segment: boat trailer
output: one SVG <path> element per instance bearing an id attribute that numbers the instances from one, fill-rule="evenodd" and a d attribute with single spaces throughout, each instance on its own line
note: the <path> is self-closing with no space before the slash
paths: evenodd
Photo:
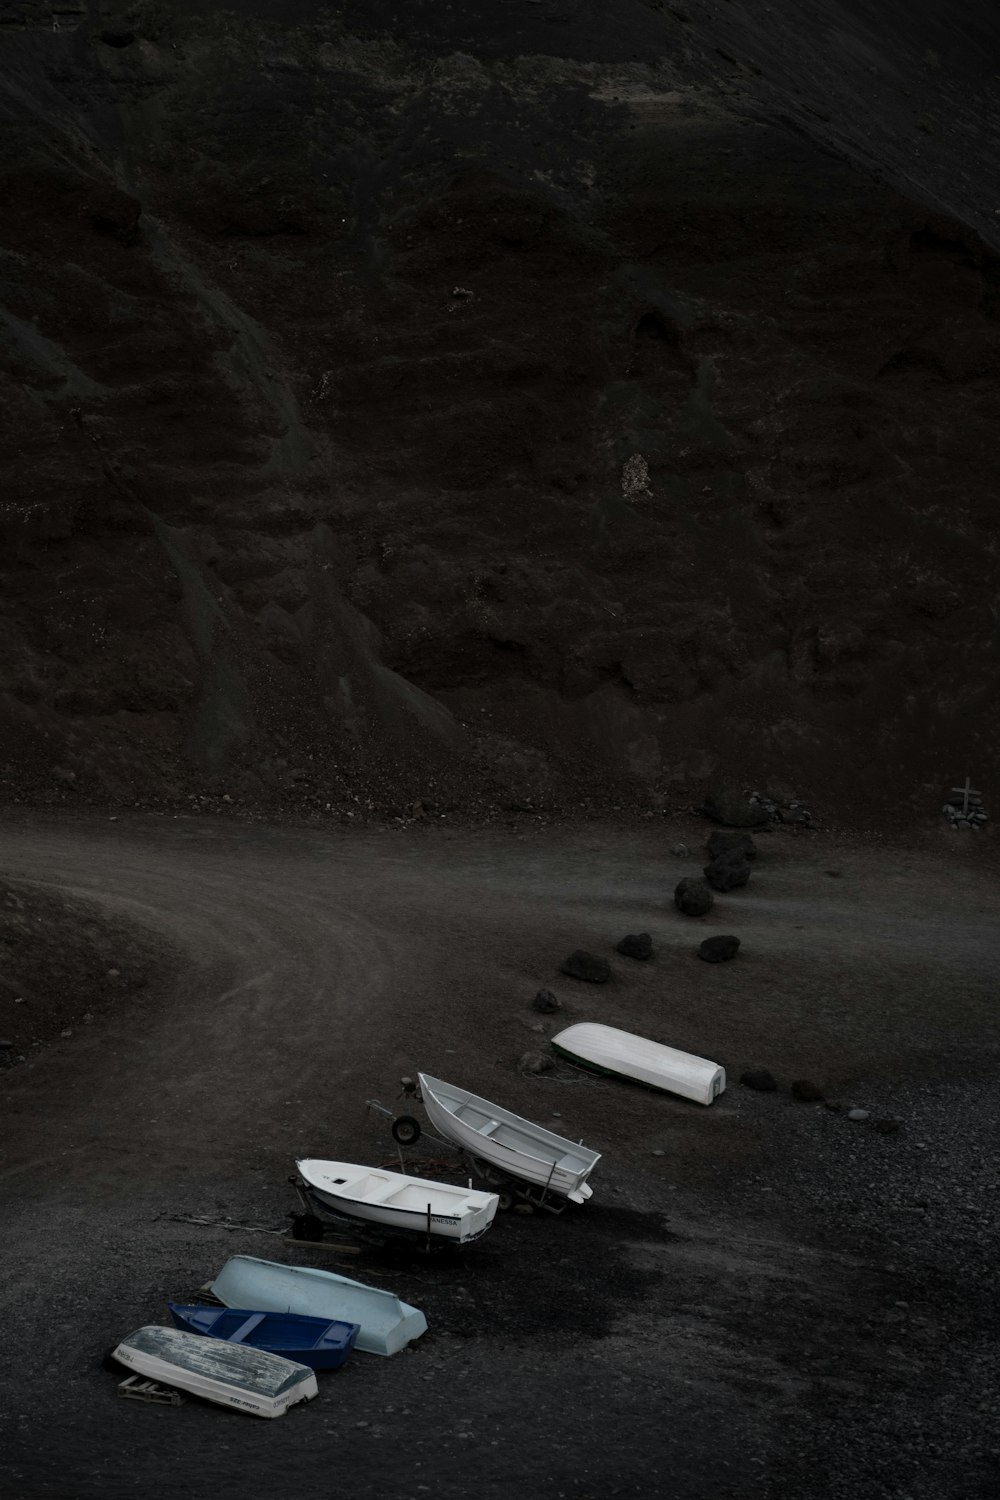
<path id="1" fill-rule="evenodd" d="M 457 1255 L 464 1247 L 456 1241 L 432 1234 L 428 1223 L 427 1228 L 411 1229 L 379 1224 L 337 1212 L 319 1198 L 311 1187 L 296 1173 L 287 1178 L 299 1200 L 301 1212 L 291 1212 L 291 1236 L 294 1240 L 317 1244 L 329 1239 L 341 1242 L 346 1241 L 375 1249 L 384 1249 L 392 1245 L 408 1246 L 423 1254 L 438 1255 L 442 1254 Z"/>
<path id="2" fill-rule="evenodd" d="M 506 1212 L 520 1204 L 556 1215 L 564 1213 L 569 1201 L 551 1193 L 548 1184 L 538 1185 L 505 1172 L 494 1164 L 467 1152 L 464 1148 L 431 1133 L 412 1115 L 400 1115 L 371 1098 L 367 1103 L 367 1110 L 389 1118 L 402 1172 L 407 1173 L 402 1147 L 414 1144 L 422 1136 L 456 1155 L 483 1181 L 496 1191 L 499 1199 L 499 1211 Z M 411 1079 L 403 1078 L 401 1095 L 422 1102 L 418 1089 Z"/>

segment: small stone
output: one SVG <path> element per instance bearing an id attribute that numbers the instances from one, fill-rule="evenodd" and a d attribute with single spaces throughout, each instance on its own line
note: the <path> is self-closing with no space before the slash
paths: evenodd
<path id="1" fill-rule="evenodd" d="M 637 960 L 649 960 L 652 956 L 652 942 L 650 934 L 646 933 L 628 934 L 616 944 L 617 952 Z"/>
<path id="2" fill-rule="evenodd" d="M 822 1102 L 824 1097 L 822 1092 L 815 1084 L 808 1080 L 795 1080 L 791 1085 L 791 1092 L 793 1097 L 802 1102 Z"/>
<path id="3" fill-rule="evenodd" d="M 106 973 L 106 978 L 110 980 L 117 979 L 120 975 L 120 971 L 116 968 L 110 968 Z"/>
<path id="4" fill-rule="evenodd" d="M 702 917 L 710 911 L 714 903 L 714 898 L 711 891 L 704 881 L 690 877 L 686 877 L 678 883 L 674 893 L 674 904 L 683 915 Z"/>
<path id="5" fill-rule="evenodd" d="M 25 997 L 14 997 L 13 1003 L 17 1005 L 21 1005 L 26 1003 Z"/>
<path id="6" fill-rule="evenodd" d="M 554 1066 L 552 1058 L 547 1054 L 535 1051 L 530 1051 L 523 1054 L 520 1058 L 518 1064 L 521 1071 L 533 1075 L 538 1075 L 552 1070 Z"/>
<path id="7" fill-rule="evenodd" d="M 89 1012 L 85 1013 L 82 1019 L 83 1024 L 92 1024 L 94 1020 L 94 1014 Z"/>
<path id="8" fill-rule="evenodd" d="M 224 794 L 221 799 L 223 803 L 228 804 L 232 804 L 233 798 L 228 794 Z"/>
<path id="9" fill-rule="evenodd" d="M 710 860 L 714 860 L 725 854 L 733 854 L 749 860 L 757 856 L 757 847 L 751 835 L 746 833 L 715 830 L 709 836 L 706 846 Z"/>
<path id="10" fill-rule="evenodd" d="M 561 971 L 568 976 L 592 983 L 604 983 L 610 978 L 610 966 L 606 960 L 583 950 L 576 950 L 561 964 Z"/>
<path id="11" fill-rule="evenodd" d="M 837 1101 L 826 1099 L 824 1099 L 823 1102 L 826 1109 L 833 1113 L 838 1113 L 842 1112 L 843 1106 Z"/>
<path id="12" fill-rule="evenodd" d="M 744 1086 L 753 1090 L 763 1092 L 773 1092 L 777 1090 L 777 1083 L 771 1072 L 765 1069 L 745 1071 L 740 1078 L 740 1083 Z"/>
<path id="13" fill-rule="evenodd" d="M 847 1113 L 848 1120 L 858 1122 L 869 1120 L 870 1115 L 870 1111 L 859 1108 L 850 1108 Z"/>
<path id="14" fill-rule="evenodd" d="M 72 1037 L 73 1033 L 72 1029 L 65 1029 L 60 1032 L 61 1037 L 66 1038 Z"/>
<path id="15" fill-rule="evenodd" d="M 677 843 L 671 846 L 670 852 L 672 856 L 679 858 L 685 858 L 689 856 L 689 851 L 688 846 L 683 843 Z"/>
<path id="16" fill-rule="evenodd" d="M 665 1150 L 658 1148 L 653 1149 L 651 1154 L 655 1157 L 661 1157 L 665 1156 Z"/>
<path id="17" fill-rule="evenodd" d="M 549 989 L 540 989 L 536 994 L 532 1002 L 532 1009 L 542 1014 L 552 1014 L 560 1009 L 560 1003 L 555 995 Z"/>
<path id="18" fill-rule="evenodd" d="M 4 1039 L 0 1039 L 0 1049 L 12 1049 L 15 1045 L 14 1040 Z"/>
<path id="19" fill-rule="evenodd" d="M 711 963 L 717 963 L 733 959 L 740 946 L 740 939 L 733 935 L 718 935 L 706 939 L 701 943 L 697 951 L 699 958 Z"/>
<path id="20" fill-rule="evenodd" d="M 751 869 L 749 862 L 737 849 L 723 854 L 714 859 L 704 868 L 703 873 L 708 884 L 716 891 L 725 892 L 746 885 L 750 879 Z"/>

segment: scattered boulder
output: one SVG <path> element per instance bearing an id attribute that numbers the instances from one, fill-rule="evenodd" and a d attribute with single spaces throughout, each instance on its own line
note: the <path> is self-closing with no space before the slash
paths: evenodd
<path id="1" fill-rule="evenodd" d="M 777 1090 L 777 1083 L 771 1072 L 765 1069 L 745 1071 L 740 1078 L 740 1083 L 744 1086 L 753 1090 L 763 1092 L 773 1092 Z"/>
<path id="2" fill-rule="evenodd" d="M 704 814 L 718 822 L 731 827 L 740 828 L 760 827 L 768 822 L 767 811 L 759 805 L 751 804 L 743 794 L 726 785 L 721 785 L 710 790 L 705 799 L 701 809 Z"/>
<path id="3" fill-rule="evenodd" d="M 753 859 L 758 852 L 752 836 L 746 833 L 715 830 L 710 835 L 707 841 L 707 850 L 710 860 L 715 860 L 724 855 L 735 853 L 746 859 Z"/>
<path id="4" fill-rule="evenodd" d="M 700 917 L 706 915 L 711 909 L 714 903 L 712 892 L 704 881 L 691 877 L 686 877 L 678 883 L 674 893 L 674 904 L 683 915 Z"/>
<path id="5" fill-rule="evenodd" d="M 713 889 L 723 892 L 746 885 L 750 879 L 751 869 L 749 863 L 738 851 L 733 851 L 712 860 L 703 870 L 706 881 Z"/>
<path id="6" fill-rule="evenodd" d="M 860 1108 L 851 1108 L 847 1113 L 847 1119 L 856 1122 L 860 1122 L 868 1120 L 870 1116 L 870 1111 Z"/>
<path id="7" fill-rule="evenodd" d="M 822 1102 L 824 1097 L 822 1092 L 815 1084 L 808 1080 L 795 1080 L 790 1087 L 793 1098 L 803 1102 Z"/>
<path id="8" fill-rule="evenodd" d="M 610 964 L 603 958 L 592 954 L 584 950 L 576 950 L 562 963 L 561 972 L 569 976 L 592 983 L 604 983 L 610 978 Z"/>
<path id="9" fill-rule="evenodd" d="M 651 935 L 647 933 L 628 934 L 616 944 L 617 952 L 638 960 L 649 960 L 653 955 Z"/>
<path id="10" fill-rule="evenodd" d="M 548 1054 L 537 1051 L 528 1051 L 520 1057 L 518 1065 L 521 1071 L 533 1075 L 539 1075 L 552 1070 L 554 1066 L 553 1059 Z"/>
<path id="11" fill-rule="evenodd" d="M 705 939 L 698 948 L 698 956 L 707 962 L 716 963 L 727 961 L 735 957 L 740 945 L 740 939 L 732 935 L 718 935 Z"/>
<path id="12" fill-rule="evenodd" d="M 560 1010 L 560 1003 L 555 995 L 547 989 L 540 989 L 536 994 L 532 1002 L 532 1009 L 542 1014 L 550 1014 Z"/>

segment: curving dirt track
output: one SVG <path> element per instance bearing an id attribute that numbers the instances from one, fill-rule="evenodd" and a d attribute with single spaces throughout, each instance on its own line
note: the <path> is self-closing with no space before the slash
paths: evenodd
<path id="1" fill-rule="evenodd" d="M 674 880 L 698 867 L 665 851 L 692 826 L 489 833 L 419 829 L 320 832 L 184 820 L 64 821 L 7 817 L 3 826 L 4 874 L 89 899 L 154 929 L 182 954 L 181 980 L 168 994 L 125 1005 L 1 1079 L 0 1242 L 6 1274 L 0 1413 L 0 1492 L 6 1497 L 355 1495 L 614 1496 L 986 1496 L 1000 1447 L 988 1408 L 998 1378 L 989 1245 L 996 1230 L 997 906 L 991 846 L 927 845 L 894 852 L 766 833 L 750 887 L 720 899 L 704 925 L 679 918 L 668 901 Z M 432 1067 L 602 1150 L 594 1202 L 574 1217 L 507 1217 L 455 1268 L 322 1263 L 390 1285 L 426 1310 L 431 1331 L 412 1351 L 389 1362 L 363 1358 L 323 1384 L 320 1402 L 269 1425 L 188 1403 L 181 1411 L 125 1406 L 96 1361 L 113 1341 L 211 1277 L 229 1253 L 299 1257 L 275 1237 L 179 1224 L 170 1214 L 207 1214 L 278 1226 L 291 1203 L 285 1179 L 297 1154 L 386 1157 L 389 1137 L 363 1110 L 369 1096 L 391 1102 L 401 1074 Z M 659 1036 L 726 1063 L 731 1088 L 709 1112 L 560 1069 L 542 1080 L 523 1076 L 516 1058 L 542 1042 L 529 998 L 545 984 L 564 1002 L 558 1024 L 589 1016 Z M 832 1098 L 904 1120 L 889 1136 L 824 1108 L 740 1089 L 739 1071 L 754 1064 L 819 1082 Z M 577 945 L 609 953 L 613 981 L 601 989 L 561 978 L 558 961 Z M 691 957 L 697 939 L 715 930 L 743 937 L 737 963 L 710 967 Z M 642 929 L 654 934 L 655 962 L 639 965 L 612 953 L 618 936 Z"/>

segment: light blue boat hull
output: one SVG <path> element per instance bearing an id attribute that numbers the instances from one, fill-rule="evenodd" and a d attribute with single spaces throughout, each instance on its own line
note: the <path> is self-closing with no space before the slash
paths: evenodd
<path id="1" fill-rule="evenodd" d="M 360 1329 L 355 1346 L 359 1350 L 385 1356 L 395 1354 L 427 1330 L 425 1315 L 393 1294 L 317 1268 L 292 1266 L 238 1255 L 228 1261 L 213 1283 L 212 1292 L 225 1306 L 304 1315 L 358 1324 Z"/>

